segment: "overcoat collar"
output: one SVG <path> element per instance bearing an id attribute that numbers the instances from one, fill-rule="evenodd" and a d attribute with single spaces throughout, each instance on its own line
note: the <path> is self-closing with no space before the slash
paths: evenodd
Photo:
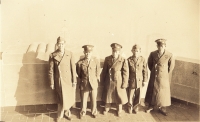
<path id="1" fill-rule="evenodd" d="M 90 66 L 94 60 L 94 57 L 91 57 L 90 62 L 89 60 L 89 64 L 86 58 L 84 56 L 84 59 L 82 61 L 82 65 Z"/>
<path id="2" fill-rule="evenodd" d="M 60 52 L 61 51 L 57 50 L 52 54 L 54 55 L 54 59 L 58 62 L 58 66 L 60 64 L 62 60 L 65 56 L 69 56 L 69 52 L 65 50 L 63 56 L 59 55 Z"/>
<path id="3" fill-rule="evenodd" d="M 140 55 L 136 61 L 135 58 L 137 57 L 131 56 L 130 61 L 134 63 L 134 64 L 138 64 L 140 61 L 141 60 L 141 56 Z"/>
<path id="4" fill-rule="evenodd" d="M 163 54 L 163 55 L 159 57 L 158 53 L 158 49 L 156 52 L 155 50 L 154 57 L 155 61 L 158 62 L 163 59 L 168 58 L 168 53 L 166 49 Z"/>
<path id="5" fill-rule="evenodd" d="M 113 57 L 112 54 L 110 57 L 109 55 L 108 61 L 109 67 L 112 68 L 118 63 L 116 62 L 121 62 L 123 60 L 121 56 L 119 54 L 119 56 L 115 61 L 115 62 L 112 61 Z"/>

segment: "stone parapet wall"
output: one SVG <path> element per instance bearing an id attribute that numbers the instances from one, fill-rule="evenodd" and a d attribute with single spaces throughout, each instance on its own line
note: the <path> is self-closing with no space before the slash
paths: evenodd
<path id="1" fill-rule="evenodd" d="M 50 104 L 56 104 L 56 99 L 55 92 L 49 88 L 48 73 L 48 62 L 49 54 L 55 50 L 55 44 L 36 43 L 28 46 L 25 46 L 29 48 L 24 49 L 25 45 L 21 50 L 16 48 L 14 52 L 8 51 L 3 52 L 2 56 L 1 67 L 2 71 L 1 84 L 1 106 L 12 106 L 27 105 Z M 177 57 L 176 60 L 176 65 L 172 75 L 171 88 L 171 93 L 172 97 L 189 102 L 200 105 L 199 100 L 199 70 L 200 64 L 198 61 L 194 61 Z M 103 87 L 100 82 L 98 90 L 98 101 L 101 101 L 101 98 Z M 80 97 L 79 84 L 77 84 L 76 97 L 76 101 L 80 103 Z M 82 55 L 82 53 L 74 53 L 76 63 Z M 146 87 L 142 91 L 144 98 L 146 91 Z M 103 59 L 100 60 L 102 68 L 103 63 Z"/>

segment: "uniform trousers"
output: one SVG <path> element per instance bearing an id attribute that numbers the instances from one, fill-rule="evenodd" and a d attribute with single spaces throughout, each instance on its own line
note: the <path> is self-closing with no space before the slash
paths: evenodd
<path id="1" fill-rule="evenodd" d="M 97 101 L 96 103 L 97 95 L 97 89 L 91 89 L 89 90 L 81 90 L 82 104 L 82 112 L 83 110 L 86 114 L 87 102 L 89 95 L 90 97 L 91 107 L 91 111 L 94 116 L 97 112 Z"/>
<path id="2" fill-rule="evenodd" d="M 135 88 L 131 89 L 133 88 L 128 88 L 128 102 L 129 106 L 135 108 L 133 107 L 137 107 L 140 103 L 141 93 L 141 88 Z"/>

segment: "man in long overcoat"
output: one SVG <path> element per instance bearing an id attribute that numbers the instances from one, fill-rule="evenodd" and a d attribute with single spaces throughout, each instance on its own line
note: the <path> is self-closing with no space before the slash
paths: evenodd
<path id="1" fill-rule="evenodd" d="M 98 84 L 100 77 L 100 64 L 97 58 L 93 57 L 92 54 L 93 49 L 93 45 L 85 45 L 81 48 L 84 48 L 84 52 L 85 56 L 83 59 L 81 59 L 77 62 L 76 69 L 77 74 L 80 80 L 80 84 L 81 98 L 82 108 L 80 114 L 80 118 L 81 118 L 86 115 L 87 101 L 89 96 L 90 96 L 91 108 L 92 116 L 95 118 L 97 115 L 97 101 L 96 103 L 97 96 L 97 92 Z"/>
<path id="2" fill-rule="evenodd" d="M 127 103 L 128 101 L 127 96 L 126 89 L 128 85 L 128 76 L 129 74 L 127 60 L 119 55 L 122 47 L 120 44 L 114 43 L 112 45 L 111 43 L 112 51 L 112 55 L 109 56 L 105 58 L 104 65 L 102 71 L 102 80 L 104 87 L 103 93 L 102 95 L 102 99 L 106 104 L 105 103 L 105 108 L 104 115 L 106 115 L 108 111 L 109 111 L 111 107 L 111 103 L 116 103 L 118 106 L 118 110 L 117 114 L 120 118 L 122 110 L 122 105 Z"/>
<path id="3" fill-rule="evenodd" d="M 68 119 L 72 119 L 70 117 L 71 115 L 70 110 L 71 106 L 73 106 L 75 102 L 75 97 L 76 79 L 76 73 L 75 64 L 72 52 L 65 50 L 65 41 L 63 38 L 59 37 L 57 39 L 57 44 L 56 44 L 58 48 L 57 50 L 50 54 L 49 63 L 49 71 L 50 85 L 52 89 L 55 89 L 57 95 L 58 103 L 58 118 L 62 118 L 65 115 Z"/>
<path id="4" fill-rule="evenodd" d="M 136 44 L 132 47 L 132 51 L 133 55 L 128 58 L 129 73 L 129 77 L 128 94 L 128 112 L 131 113 L 132 113 L 132 109 L 137 115 L 138 110 L 138 106 L 140 102 L 141 96 L 141 92 L 142 88 L 145 84 L 145 81 L 146 83 L 148 77 L 147 64 L 145 60 L 145 58 L 140 55 L 141 51 L 141 47 L 137 44 Z"/>
<path id="5" fill-rule="evenodd" d="M 149 57 L 148 60 L 148 65 L 150 72 L 151 70 L 150 78 L 148 86 L 146 95 L 145 100 L 149 105 L 149 107 L 146 111 L 146 112 L 150 112 L 153 108 L 154 107 L 159 107 L 159 112 L 166 116 L 167 116 L 167 114 L 166 107 L 171 105 L 170 85 L 170 76 L 174 68 L 175 64 L 174 57 L 173 59 L 173 54 L 169 52 L 165 49 L 166 47 L 166 40 L 164 39 L 157 39 L 156 41 L 158 50 L 151 52 Z"/>

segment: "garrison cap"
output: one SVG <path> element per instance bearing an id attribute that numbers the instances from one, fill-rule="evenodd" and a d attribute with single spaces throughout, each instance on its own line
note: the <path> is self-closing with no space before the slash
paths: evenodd
<path id="1" fill-rule="evenodd" d="M 57 43 L 64 42 L 65 44 L 65 39 L 59 36 L 57 39 Z"/>
<path id="2" fill-rule="evenodd" d="M 89 52 L 93 51 L 93 47 L 95 46 L 92 45 L 85 45 L 81 47 L 84 48 L 84 51 Z"/>
<path id="3" fill-rule="evenodd" d="M 159 39 L 155 40 L 155 42 L 159 45 L 166 45 L 166 39 Z"/>
<path id="4" fill-rule="evenodd" d="M 111 44 L 112 50 L 117 51 L 117 50 L 121 50 L 122 46 L 119 44 L 117 43 L 113 43 Z"/>
<path id="5" fill-rule="evenodd" d="M 137 49 L 141 50 L 141 48 L 138 44 L 134 44 L 136 45 L 133 45 L 132 49 Z"/>

